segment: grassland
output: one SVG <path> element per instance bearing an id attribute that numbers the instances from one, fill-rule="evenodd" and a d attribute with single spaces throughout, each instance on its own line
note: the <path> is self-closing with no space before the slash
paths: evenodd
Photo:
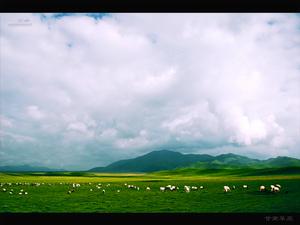
<path id="1" fill-rule="evenodd" d="M 209 173 L 202 175 L 191 173 L 186 174 L 162 172 L 149 174 L 113 174 L 76 172 L 40 173 L 0 173 L 0 181 L 3 185 L 0 190 L 0 212 L 201 212 L 290 212 L 300 212 L 300 174 L 289 175 L 285 174 L 276 174 L 260 176 L 255 174 L 239 176 L 220 172 L 217 173 Z M 259 192 L 259 185 L 269 186 L 278 183 L 283 186 L 280 193 Z M 169 184 L 178 186 L 180 190 L 172 192 L 161 192 L 158 188 Z M 198 186 L 204 186 L 203 190 L 196 190 L 186 194 L 183 189 L 183 185 Z M 237 188 L 228 193 L 223 192 L 223 185 L 234 186 Z M 75 191 L 70 194 L 66 193 L 72 189 L 72 183 L 79 183 L 80 187 L 75 188 Z M 136 185 L 140 190 L 129 189 L 124 183 Z M 26 195 L 18 195 L 21 189 L 29 193 Z M 248 184 L 248 189 L 241 188 L 243 184 Z M 33 183 L 41 183 L 40 187 L 31 184 Z M 100 182 L 102 189 L 95 188 Z M 149 185 L 152 191 L 145 191 Z M 9 194 L 12 188 L 14 194 Z M 7 189 L 5 193 L 2 188 Z"/>

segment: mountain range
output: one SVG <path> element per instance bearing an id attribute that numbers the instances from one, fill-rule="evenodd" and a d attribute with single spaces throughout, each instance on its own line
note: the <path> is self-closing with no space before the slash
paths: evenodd
<path id="1" fill-rule="evenodd" d="M 53 169 L 45 167 L 34 166 L 26 165 L 20 165 L 16 166 L 0 166 L 0 171 L 5 172 L 59 172 L 64 171 L 66 170 L 60 169 Z"/>
<path id="2" fill-rule="evenodd" d="M 131 172 L 139 172 L 143 173 L 147 172 L 172 171 L 175 173 L 181 173 L 199 170 L 203 171 L 231 169 L 237 171 L 241 169 L 249 169 L 262 170 L 262 174 L 268 171 L 272 171 L 284 168 L 287 172 L 292 170 L 286 168 L 293 168 L 292 171 L 298 173 L 300 170 L 300 160 L 295 158 L 281 156 L 264 160 L 253 159 L 248 157 L 230 153 L 213 156 L 206 154 L 181 154 L 183 153 L 167 150 L 159 150 L 157 151 L 153 151 L 144 155 L 135 158 L 117 161 L 105 167 L 96 167 L 87 171 L 92 172 L 110 172 L 114 173 Z M 67 171 L 62 169 L 53 169 L 45 167 L 39 167 L 27 165 L 20 165 L 18 166 L 0 166 L 0 171 L 5 172 L 56 172 Z"/>
<path id="3" fill-rule="evenodd" d="M 180 168 L 212 169 L 231 169 L 250 168 L 254 169 L 294 167 L 300 167 L 300 160 L 295 158 L 287 157 L 282 157 L 282 156 L 265 160 L 252 159 L 247 157 L 230 153 L 213 156 L 205 154 L 185 154 L 168 150 L 160 150 L 158 151 L 153 151 L 147 154 L 131 159 L 117 161 L 105 167 L 98 167 L 90 169 L 89 171 L 98 172 L 153 172 L 165 170 L 172 170 Z"/>

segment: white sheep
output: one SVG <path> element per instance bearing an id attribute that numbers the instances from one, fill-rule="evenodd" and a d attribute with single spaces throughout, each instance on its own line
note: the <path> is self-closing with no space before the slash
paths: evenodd
<path id="1" fill-rule="evenodd" d="M 117 190 L 118 193 L 120 193 L 120 190 Z"/>
<path id="2" fill-rule="evenodd" d="M 13 194 L 14 193 L 10 191 L 9 194 Z"/>
<path id="3" fill-rule="evenodd" d="M 247 185 L 243 185 L 243 188 L 247 189 L 249 187 Z"/>
<path id="4" fill-rule="evenodd" d="M 135 188 L 139 191 L 139 187 Z"/>
<path id="5" fill-rule="evenodd" d="M 1 189 L 4 191 L 2 192 L 6 192 L 6 189 L 5 188 Z"/>
<path id="6" fill-rule="evenodd" d="M 170 189 L 172 186 L 173 185 L 168 185 L 167 184 L 166 189 Z"/>
<path id="7" fill-rule="evenodd" d="M 265 186 L 260 186 L 259 190 L 262 192 L 266 190 Z"/>
<path id="8" fill-rule="evenodd" d="M 200 185 L 200 189 L 203 189 L 205 187 L 201 186 Z"/>
<path id="9" fill-rule="evenodd" d="M 105 193 L 105 189 L 102 190 L 103 194 Z"/>
<path id="10" fill-rule="evenodd" d="M 176 187 L 175 186 L 171 186 L 170 190 L 172 191 L 176 189 Z"/>
<path id="11" fill-rule="evenodd" d="M 93 190 L 94 189 L 90 189 L 91 193 Z"/>
<path id="12" fill-rule="evenodd" d="M 191 192 L 190 191 L 190 186 L 186 186 L 185 184 L 184 189 L 184 191 L 187 193 Z"/>
<path id="13" fill-rule="evenodd" d="M 224 186 L 224 192 L 230 192 L 231 191 L 229 186 Z"/>
<path id="14" fill-rule="evenodd" d="M 233 190 L 236 188 L 234 184 L 232 187 Z"/>
<path id="15" fill-rule="evenodd" d="M 149 191 L 151 190 L 150 187 L 146 187 L 146 190 Z"/>
<path id="16" fill-rule="evenodd" d="M 271 192 L 279 192 L 280 191 L 280 187 L 279 187 L 276 185 L 270 185 L 271 189 Z M 279 186 L 280 186 L 280 185 L 279 184 Z"/>
<path id="17" fill-rule="evenodd" d="M 277 184 L 275 186 L 279 188 L 281 188 L 281 185 Z"/>
<path id="18" fill-rule="evenodd" d="M 27 193 L 29 192 L 25 192 L 25 195 L 29 194 Z"/>
<path id="19" fill-rule="evenodd" d="M 192 186 L 191 189 L 193 190 L 197 190 L 199 188 L 195 186 Z"/>
<path id="20" fill-rule="evenodd" d="M 163 191 L 161 192 L 165 191 L 165 187 L 160 187 L 160 191 Z"/>

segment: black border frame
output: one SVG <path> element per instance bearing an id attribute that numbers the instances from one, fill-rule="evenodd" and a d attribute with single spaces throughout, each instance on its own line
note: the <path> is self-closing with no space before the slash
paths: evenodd
<path id="1" fill-rule="evenodd" d="M 2 0 L 1 3 L 2 3 L 0 12 L 76 12 L 153 12 L 300 12 L 300 0 Z"/>
<path id="2" fill-rule="evenodd" d="M 291 225 L 300 223 L 300 213 L 4 213 L 0 214 L 0 224 L 28 224 L 32 225 L 39 224 L 71 225 L 78 224 L 88 225 L 91 224 L 103 224 L 107 225 L 114 224 L 128 224 L 132 225 L 155 224 L 174 225 L 172 224 L 194 225 L 221 224 L 240 225 L 249 224 L 254 225 L 265 224 L 263 225 L 284 224 Z"/>

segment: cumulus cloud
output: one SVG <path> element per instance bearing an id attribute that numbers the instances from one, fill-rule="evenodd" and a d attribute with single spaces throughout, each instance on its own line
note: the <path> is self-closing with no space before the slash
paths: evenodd
<path id="1" fill-rule="evenodd" d="M 106 165 L 115 160 L 136 156 L 150 151 L 164 148 L 184 152 L 216 154 L 231 152 L 257 157 L 268 157 L 280 155 L 299 157 L 300 116 L 300 49 L 299 32 L 300 18 L 295 14 L 100 14 L 1 14 L 1 77 L 0 97 L 1 101 L 1 164 L 32 162 L 53 167 L 61 167 L 69 169 L 87 169 L 94 166 Z"/>
<path id="2" fill-rule="evenodd" d="M 42 112 L 40 110 L 38 106 L 32 105 L 33 106 L 29 106 L 26 108 L 26 112 L 28 115 L 29 116 L 33 119 L 38 120 L 43 119 L 45 116 L 46 115 Z"/>

